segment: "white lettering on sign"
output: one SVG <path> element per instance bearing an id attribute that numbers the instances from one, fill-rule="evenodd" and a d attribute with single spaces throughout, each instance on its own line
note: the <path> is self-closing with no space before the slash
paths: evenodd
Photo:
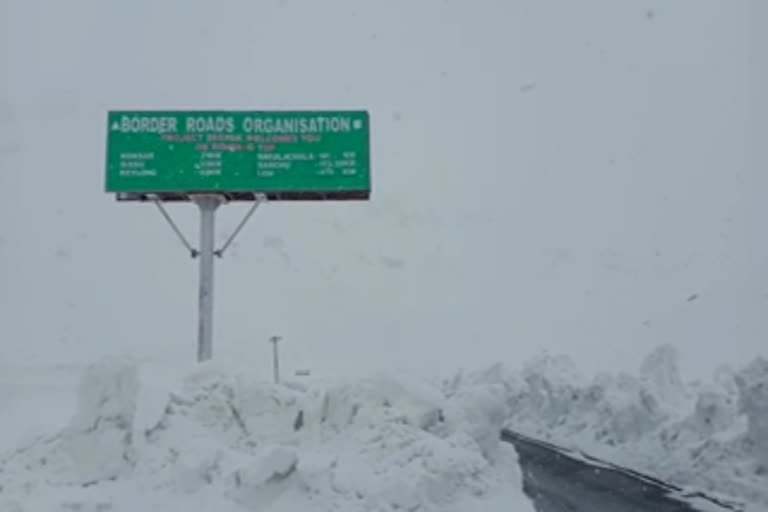
<path id="1" fill-rule="evenodd" d="M 170 117 L 154 117 L 130 116 L 122 115 L 118 125 L 113 125 L 113 129 L 127 133 L 155 133 L 162 134 L 177 131 L 177 123 L 176 118 Z"/>
<path id="2" fill-rule="evenodd" d="M 233 117 L 227 117 L 218 116 L 214 117 L 187 117 L 185 125 L 186 132 L 194 133 L 194 132 L 217 133 L 232 133 L 235 128 L 235 123 Z"/>
<path id="3" fill-rule="evenodd" d="M 155 153 L 149 152 L 147 153 L 121 153 L 120 156 L 121 160 L 144 159 L 153 159 Z"/>
<path id="4" fill-rule="evenodd" d="M 252 118 L 248 117 L 243 120 L 242 126 L 242 130 L 247 133 L 273 134 L 290 133 L 297 133 L 301 134 L 305 133 L 350 132 L 353 128 L 353 123 L 350 118 L 338 116 L 330 117 L 316 116 L 318 117 L 288 118 Z"/>
<path id="5" fill-rule="evenodd" d="M 144 177 L 157 175 L 157 170 L 153 168 L 148 168 L 145 164 L 151 164 L 154 159 L 155 154 L 151 152 L 128 152 L 120 154 L 119 169 L 119 175 L 122 177 Z"/>
<path id="6" fill-rule="evenodd" d="M 261 153 L 257 155 L 257 160 L 273 160 L 296 161 L 305 161 L 314 160 L 314 154 L 296 153 Z"/>
<path id="7" fill-rule="evenodd" d="M 227 142 L 238 143 L 242 142 L 243 138 L 241 134 L 221 134 L 216 133 L 212 134 L 206 134 L 206 142 L 210 143 L 215 142 Z"/>
<path id="8" fill-rule="evenodd" d="M 119 173 L 121 177 L 152 177 L 157 176 L 157 171 L 154 169 L 120 169 Z"/>
<path id="9" fill-rule="evenodd" d="M 258 169 L 290 169 L 291 165 L 290 162 L 270 161 L 260 161 L 258 164 Z"/>
<path id="10" fill-rule="evenodd" d="M 123 169 L 143 169 L 144 167 L 144 161 L 138 160 L 127 160 L 129 161 L 125 161 L 121 162 L 121 164 L 120 168 Z"/>

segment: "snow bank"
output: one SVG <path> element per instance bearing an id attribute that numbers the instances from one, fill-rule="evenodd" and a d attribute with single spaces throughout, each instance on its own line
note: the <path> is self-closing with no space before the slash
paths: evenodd
<path id="1" fill-rule="evenodd" d="M 768 476 L 768 361 L 761 358 L 751 363 L 740 375 L 736 376 L 736 380 L 739 390 L 739 402 L 740 412 L 746 415 L 748 424 L 746 439 L 747 443 L 754 454 L 757 464 L 755 473 Z"/>
<path id="2" fill-rule="evenodd" d="M 673 406 L 682 405 L 684 406 L 688 397 L 679 372 L 677 351 L 671 345 L 662 345 L 651 352 L 640 365 L 640 381 L 657 400 Z"/>
<path id="3" fill-rule="evenodd" d="M 77 410 L 67 427 L 55 436 L 44 439 L 15 451 L 5 463 L 19 469 L 14 472 L 4 471 L 4 479 L 11 488 L 13 480 L 24 482 L 42 479 L 55 485 L 90 485 L 128 475 L 132 470 L 135 460 L 133 441 L 133 418 L 135 411 L 138 388 L 137 367 L 131 359 L 108 359 L 99 364 L 88 367 L 80 381 Z"/>
<path id="4" fill-rule="evenodd" d="M 509 414 L 505 426 L 528 436 L 546 440 L 573 449 L 579 449 L 617 464 L 656 475 L 660 478 L 682 486 L 689 486 L 743 500 L 768 505 L 768 362 L 760 358 L 738 373 L 722 368 L 708 384 L 685 384 L 679 376 L 676 351 L 667 345 L 654 350 L 641 364 L 638 375 L 599 375 L 590 380 L 580 376 L 568 358 L 544 356 L 527 364 L 518 372 L 496 366 L 487 371 L 462 374 L 447 380 L 443 386 L 448 394 L 482 393 L 485 388 L 504 389 Z"/>
<path id="5" fill-rule="evenodd" d="M 186 377 L 177 391 L 170 394 L 162 414 L 149 425 L 133 425 L 138 384 L 135 364 L 111 361 L 89 368 L 81 383 L 79 408 L 66 431 L 9 454 L 0 470 L 6 510 L 108 510 L 193 509 L 240 510 L 279 511 L 310 510 L 324 511 L 403 510 L 435 511 L 504 510 L 534 511 L 522 492 L 522 481 L 514 449 L 499 442 L 499 429 L 509 411 L 503 404 L 503 385 L 490 394 L 462 391 L 449 401 L 437 387 L 381 375 L 347 381 L 317 382 L 303 386 L 272 384 L 208 364 Z"/>

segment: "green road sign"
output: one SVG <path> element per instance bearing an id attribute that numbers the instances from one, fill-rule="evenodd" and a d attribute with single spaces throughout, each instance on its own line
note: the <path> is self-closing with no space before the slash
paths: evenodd
<path id="1" fill-rule="evenodd" d="M 106 190 L 122 199 L 142 199 L 150 195 L 180 198 L 192 193 L 218 193 L 241 197 L 262 192 L 272 199 L 369 199 L 370 193 L 369 114 L 362 111 L 111 111 L 108 115 Z"/>

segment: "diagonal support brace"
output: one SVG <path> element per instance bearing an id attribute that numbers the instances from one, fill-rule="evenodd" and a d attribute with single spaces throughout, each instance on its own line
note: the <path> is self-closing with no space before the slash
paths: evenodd
<path id="1" fill-rule="evenodd" d="M 223 254 L 233 241 L 262 202 L 266 202 L 267 198 L 265 194 L 257 194 L 254 203 L 236 228 L 221 248 L 213 252 L 217 257 L 222 258 Z"/>
<path id="2" fill-rule="evenodd" d="M 189 251 L 190 255 L 193 259 L 199 255 L 199 251 L 193 248 L 189 242 L 172 219 L 162 204 L 159 198 L 155 196 L 152 200 L 185 247 Z"/>

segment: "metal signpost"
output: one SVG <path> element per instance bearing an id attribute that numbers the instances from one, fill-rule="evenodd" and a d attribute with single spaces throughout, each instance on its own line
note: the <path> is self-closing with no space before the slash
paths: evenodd
<path id="1" fill-rule="evenodd" d="M 266 200 L 369 200 L 371 191 L 370 168 L 369 114 L 365 111 L 309 111 L 109 111 L 107 120 L 108 126 L 106 161 L 106 192 L 116 194 L 117 201 L 150 201 L 155 204 L 193 258 L 200 257 L 198 362 L 212 359 L 214 267 L 214 256 L 221 257 L 259 205 Z M 200 250 L 194 249 L 173 221 L 164 206 L 165 202 L 194 202 L 200 210 Z M 221 248 L 214 248 L 215 213 L 218 207 L 230 201 L 252 201 L 253 205 Z"/>
<path id="2" fill-rule="evenodd" d="M 279 365 L 278 344 L 282 337 L 278 336 L 272 336 L 269 341 L 273 344 L 273 380 L 275 384 L 279 384 L 280 380 L 279 375 Z"/>

